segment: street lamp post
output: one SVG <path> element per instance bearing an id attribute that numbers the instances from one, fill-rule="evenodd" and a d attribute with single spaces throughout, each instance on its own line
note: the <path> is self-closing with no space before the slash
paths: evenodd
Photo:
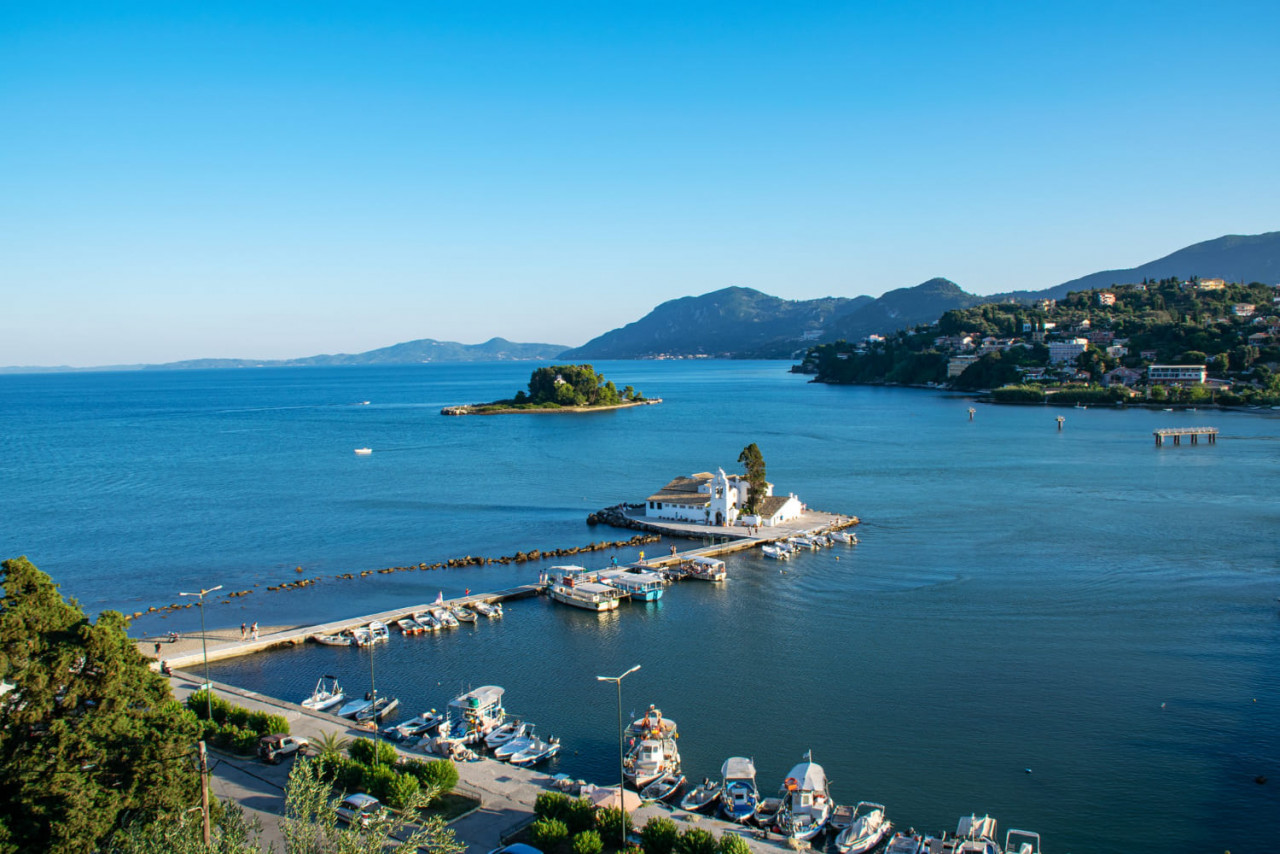
<path id="1" fill-rule="evenodd" d="M 621 845 L 619 852 L 626 849 L 626 814 L 624 796 L 625 775 L 623 737 L 623 723 L 621 699 L 621 684 L 623 679 L 641 668 L 641 665 L 636 665 L 616 677 L 597 676 L 598 681 L 615 683 L 617 688 L 618 731 L 620 780 L 619 785 L 619 803 L 621 835 Z"/>
<path id="2" fill-rule="evenodd" d="M 201 624 L 201 634 L 205 681 L 204 690 L 206 694 L 208 720 L 212 721 L 211 687 L 209 677 L 207 650 L 207 637 L 205 628 L 204 597 L 208 594 L 222 589 L 222 584 L 209 589 L 203 589 L 198 593 L 190 593 L 182 592 L 179 596 L 193 596 L 198 598 L 200 610 Z"/>

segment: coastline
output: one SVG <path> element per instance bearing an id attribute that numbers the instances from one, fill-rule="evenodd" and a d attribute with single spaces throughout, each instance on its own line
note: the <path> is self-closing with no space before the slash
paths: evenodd
<path id="1" fill-rule="evenodd" d="M 517 407 L 497 407 L 493 404 L 469 404 L 448 406 L 441 409 L 441 414 L 449 416 L 484 415 L 519 414 L 542 414 L 585 413 L 616 410 L 663 403 L 662 398 L 656 398 L 602 406 L 569 406 L 521 408 Z"/>

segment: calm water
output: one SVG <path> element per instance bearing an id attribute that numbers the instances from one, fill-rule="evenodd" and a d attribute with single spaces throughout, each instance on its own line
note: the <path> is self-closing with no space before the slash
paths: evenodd
<path id="1" fill-rule="evenodd" d="M 527 381 L 530 364 L 0 377 L 6 408 L 0 439 L 0 555 L 27 554 L 90 611 L 164 605 L 203 585 L 258 592 L 208 609 L 211 625 L 306 623 L 530 580 L 534 565 L 332 579 L 336 573 L 624 538 L 627 533 L 584 525 L 586 512 L 624 499 L 639 500 L 673 476 L 733 463 L 744 444 L 759 443 L 772 481 L 816 507 L 863 516 L 862 545 L 815 552 L 781 566 L 753 555 L 731 559 L 728 585 L 676 585 L 661 602 L 598 617 L 533 600 L 510 605 L 507 620 L 393 643 L 375 652 L 377 685 L 414 709 L 441 706 L 464 687 L 493 683 L 506 686 L 508 706 L 566 741 L 558 769 L 604 782 L 616 779 L 616 694 L 594 678 L 643 664 L 624 684 L 624 713 L 656 703 L 680 723 L 686 772 L 713 776 L 729 754 L 755 756 L 763 788 L 772 789 L 807 748 L 828 771 L 838 801 L 882 800 L 896 822 L 942 830 L 973 810 L 1044 834 L 1048 851 L 1255 851 L 1280 834 L 1280 506 L 1280 420 L 1273 415 L 984 407 L 968 422 L 969 400 L 913 390 L 814 387 L 776 363 L 597 363 L 607 377 L 668 401 L 659 407 L 575 417 L 442 418 L 439 406 L 506 396 Z M 369 654 L 352 650 L 305 648 L 216 665 L 216 678 L 298 700 L 321 672 L 335 673 L 355 691 L 368 688 Z M 1153 448 L 1152 428 L 1200 424 L 1223 429 L 1218 446 Z M 139 632 L 193 628 L 191 611 L 137 622 Z M 304 576 L 326 579 L 303 592 L 266 593 L 266 586 Z"/>

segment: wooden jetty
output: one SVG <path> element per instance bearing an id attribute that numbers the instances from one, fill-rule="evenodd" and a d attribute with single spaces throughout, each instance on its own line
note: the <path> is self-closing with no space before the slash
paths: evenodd
<path id="1" fill-rule="evenodd" d="M 1210 427 L 1188 427 L 1184 428 L 1167 428 L 1157 429 L 1153 431 L 1156 447 L 1162 447 L 1168 437 L 1172 439 L 1174 445 L 1180 445 L 1182 437 L 1187 436 L 1191 445 L 1197 444 L 1199 437 L 1204 436 L 1209 444 L 1216 444 L 1216 439 L 1219 432 L 1218 428 Z"/>

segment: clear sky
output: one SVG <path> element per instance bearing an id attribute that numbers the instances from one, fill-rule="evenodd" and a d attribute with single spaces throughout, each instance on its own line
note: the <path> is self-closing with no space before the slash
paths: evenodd
<path id="1" fill-rule="evenodd" d="M 475 343 L 493 336 L 574 345 L 640 317 L 664 300 L 740 284 L 787 298 L 874 295 L 942 275 L 977 293 L 1050 286 L 1096 270 L 1137 265 L 1205 238 L 1280 229 L 1280 3 L 1089 2 L 580 2 L 439 3 L 21 2 L 0 3 L 0 365 L 97 365 L 218 356 L 272 358 L 359 351 L 422 337 Z"/>

